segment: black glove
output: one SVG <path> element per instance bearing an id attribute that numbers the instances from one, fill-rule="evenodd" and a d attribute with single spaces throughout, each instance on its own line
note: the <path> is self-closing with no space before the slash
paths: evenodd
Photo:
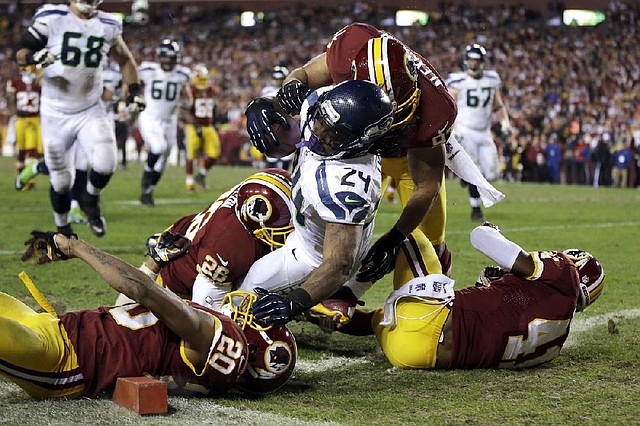
<path id="1" fill-rule="evenodd" d="M 278 91 L 276 98 L 284 111 L 293 116 L 299 115 L 304 100 L 308 97 L 311 92 L 310 88 L 306 85 L 298 80 L 291 80 Z"/>
<path id="2" fill-rule="evenodd" d="M 148 246 L 148 255 L 157 263 L 159 267 L 163 267 L 170 262 L 179 258 L 186 254 L 190 246 L 191 242 L 188 238 L 178 233 L 172 233 L 169 231 L 165 231 L 160 236 L 156 245 L 154 246 Z"/>
<path id="3" fill-rule="evenodd" d="M 256 319 L 266 326 L 279 325 L 285 324 L 293 320 L 295 316 L 307 310 L 313 306 L 311 298 L 309 294 L 301 288 L 297 288 L 285 296 L 274 293 L 261 288 L 256 288 L 255 293 L 259 296 L 250 309 Z"/>
<path id="4" fill-rule="evenodd" d="M 146 103 L 143 98 L 141 94 L 141 88 L 140 84 L 136 83 L 131 83 L 128 87 L 128 93 L 126 103 L 128 110 L 132 113 L 137 113 L 143 111 L 146 107 Z"/>
<path id="5" fill-rule="evenodd" d="M 282 125 L 286 130 L 290 127 L 284 116 L 275 110 L 272 99 L 261 97 L 252 100 L 248 105 L 245 111 L 245 115 L 247 118 L 246 128 L 251 142 L 261 153 L 265 154 L 275 146 L 280 145 L 280 141 L 271 124 L 277 123 Z"/>
<path id="6" fill-rule="evenodd" d="M 39 265 L 54 261 L 70 259 L 69 257 L 61 251 L 56 242 L 54 237 L 58 232 L 50 231 L 46 232 L 34 230 L 31 233 L 31 238 L 23 243 L 28 246 L 25 252 L 22 256 L 22 261 L 26 261 L 30 259 L 35 259 L 36 263 Z M 78 239 L 76 234 L 64 235 L 71 239 Z"/>
<path id="7" fill-rule="evenodd" d="M 475 283 L 475 287 L 489 287 L 492 281 L 499 279 L 506 272 L 497 266 L 487 266 L 482 270 L 477 279 Z"/>
<path id="8" fill-rule="evenodd" d="M 34 53 L 29 53 L 26 58 L 26 63 L 32 65 L 36 65 L 36 67 L 41 69 L 53 64 L 57 58 L 52 54 L 51 54 L 47 48 L 44 48 Z"/>
<path id="9" fill-rule="evenodd" d="M 374 282 L 380 279 L 394 268 L 397 251 L 405 238 L 404 234 L 400 230 L 394 226 L 390 231 L 378 239 L 370 249 L 362 262 L 362 266 L 356 276 L 356 280 L 362 282 Z"/>

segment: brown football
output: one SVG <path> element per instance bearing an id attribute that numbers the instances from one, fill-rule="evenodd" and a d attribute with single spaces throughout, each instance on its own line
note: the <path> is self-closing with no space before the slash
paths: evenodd
<path id="1" fill-rule="evenodd" d="M 288 115 L 284 115 L 289 125 L 288 129 L 278 123 L 272 125 L 273 128 L 280 141 L 278 146 L 273 145 L 269 151 L 265 153 L 267 156 L 275 158 L 281 158 L 293 153 L 296 149 L 296 144 L 300 142 L 301 136 L 300 126 L 296 120 Z"/>

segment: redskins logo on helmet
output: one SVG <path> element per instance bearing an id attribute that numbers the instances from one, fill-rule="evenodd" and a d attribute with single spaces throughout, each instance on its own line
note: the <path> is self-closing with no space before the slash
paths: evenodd
<path id="1" fill-rule="evenodd" d="M 577 249 L 569 249 L 562 252 L 575 264 L 578 273 L 580 282 L 580 294 L 576 310 L 577 312 L 581 311 L 591 304 L 599 297 L 604 286 L 606 276 L 603 268 L 599 261 L 589 253 L 585 251 Z"/>
<path id="2" fill-rule="evenodd" d="M 235 291 L 227 294 L 223 300 L 220 310 L 234 319 L 243 330 L 249 345 L 249 357 L 247 367 L 237 384 L 238 387 L 246 392 L 254 394 L 267 394 L 273 392 L 281 387 L 288 381 L 292 374 L 296 363 L 297 355 L 297 348 L 294 336 L 286 326 L 263 327 L 254 322 L 251 312 L 251 307 L 257 298 L 255 294 L 244 291 Z"/>
<path id="3" fill-rule="evenodd" d="M 238 200 L 236 206 L 236 214 L 247 230 L 253 234 L 255 238 L 267 245 L 273 250 L 283 245 L 287 237 L 293 230 L 292 220 L 293 212 L 293 206 L 291 202 L 291 174 L 283 169 L 266 169 L 258 173 L 252 175 L 242 182 L 238 188 Z"/>
<path id="4" fill-rule="evenodd" d="M 386 34 L 380 37 L 370 39 L 356 56 L 352 66 L 355 79 L 368 80 L 380 86 L 390 97 L 394 105 L 394 121 L 391 130 L 411 121 L 414 116 L 420 100 L 420 91 L 417 85 L 418 73 L 416 65 L 417 59 L 401 42 Z"/>

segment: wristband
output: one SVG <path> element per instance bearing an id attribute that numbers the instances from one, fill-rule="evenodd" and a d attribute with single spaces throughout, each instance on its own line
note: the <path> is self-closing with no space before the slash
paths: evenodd
<path id="1" fill-rule="evenodd" d="M 285 296 L 292 302 L 292 316 L 295 316 L 309 309 L 314 306 L 314 304 L 310 294 L 305 290 L 301 287 L 294 290 Z"/>
<path id="2" fill-rule="evenodd" d="M 148 276 L 154 281 L 157 279 L 158 275 L 158 274 L 154 272 L 144 263 L 139 267 L 139 270 L 143 272 L 144 274 Z"/>
<path id="3" fill-rule="evenodd" d="M 130 83 L 128 87 L 130 97 L 131 96 L 135 96 L 139 95 L 141 91 L 141 87 L 139 83 Z"/>
<path id="4" fill-rule="evenodd" d="M 406 237 L 395 225 L 388 233 L 387 236 L 388 240 L 392 243 L 394 247 L 396 247 L 402 244 L 402 243 Z"/>

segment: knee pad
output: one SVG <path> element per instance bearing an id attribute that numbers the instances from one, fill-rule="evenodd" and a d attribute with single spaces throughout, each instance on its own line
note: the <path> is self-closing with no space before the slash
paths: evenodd
<path id="1" fill-rule="evenodd" d="M 89 174 L 89 180 L 94 187 L 98 189 L 102 189 L 106 187 L 112 176 L 112 174 L 102 174 L 92 169 Z M 86 179 L 85 181 L 85 187 L 86 185 Z"/>
<path id="2" fill-rule="evenodd" d="M 50 188 L 50 199 L 53 210 L 57 213 L 65 213 L 69 212 L 71 205 L 71 197 L 69 192 L 65 192 L 61 193 L 54 190 L 53 185 Z"/>

